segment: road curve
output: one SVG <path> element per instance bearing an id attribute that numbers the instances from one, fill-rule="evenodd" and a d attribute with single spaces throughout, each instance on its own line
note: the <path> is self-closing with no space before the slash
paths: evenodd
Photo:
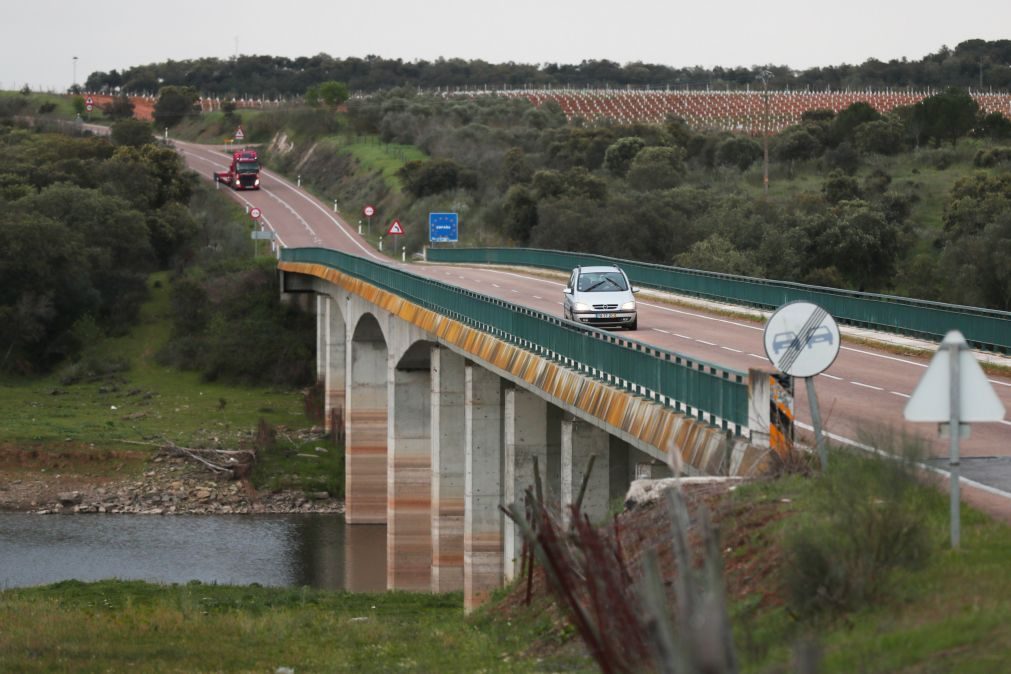
<path id="1" fill-rule="evenodd" d="M 814 379 L 825 428 L 837 442 L 870 442 L 886 433 L 903 432 L 923 439 L 933 457 L 947 456 L 947 440 L 939 440 L 932 424 L 909 424 L 903 421 L 902 410 L 929 363 L 929 356 L 896 355 L 884 349 L 844 341 L 838 358 L 828 370 Z M 771 367 L 764 353 L 761 324 L 668 302 L 659 294 L 640 297 L 639 329 L 625 335 L 645 343 L 740 370 Z M 248 206 L 262 209 L 264 226 L 274 231 L 279 243 L 285 247 L 321 246 L 401 267 L 401 263 L 379 253 L 331 207 L 276 174 L 267 170 L 261 172 L 261 191 L 235 192 L 222 185 L 231 197 Z M 535 276 L 514 270 L 465 266 L 406 264 L 411 272 L 560 316 L 562 281 L 540 273 Z M 969 438 L 962 441 L 963 475 L 984 485 L 980 492 L 987 498 L 995 498 L 1011 517 L 1011 420 L 997 423 L 974 424 Z M 230 157 L 223 148 L 173 141 L 189 166 L 210 181 L 213 171 L 225 170 Z M 987 376 L 1006 408 L 1011 410 L 1011 377 L 1000 375 Z M 796 409 L 801 428 L 810 428 L 809 406 L 804 385 L 797 384 Z"/>

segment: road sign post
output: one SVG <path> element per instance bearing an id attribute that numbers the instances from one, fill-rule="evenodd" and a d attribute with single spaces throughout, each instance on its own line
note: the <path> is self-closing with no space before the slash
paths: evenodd
<path id="1" fill-rule="evenodd" d="M 365 205 L 363 208 L 363 214 L 367 219 L 367 229 L 369 236 L 371 233 L 371 217 L 375 214 L 376 210 L 374 206 L 370 205 Z"/>
<path id="2" fill-rule="evenodd" d="M 949 434 L 950 528 L 951 545 L 954 550 L 960 548 L 960 440 L 969 423 L 1000 421 L 1004 419 L 1005 409 L 959 331 L 948 332 L 905 407 L 904 416 L 907 421 L 937 422 L 942 433 L 946 427 Z"/>
<path id="3" fill-rule="evenodd" d="M 813 377 L 829 368 L 838 354 L 840 346 L 840 333 L 835 320 L 823 308 L 808 302 L 798 301 L 783 305 L 773 313 L 766 326 L 764 336 L 766 354 L 773 366 L 787 375 L 805 378 L 815 435 L 815 445 L 823 471 L 827 469 L 828 459 L 818 402 Z"/>
<path id="4" fill-rule="evenodd" d="M 458 227 L 459 217 L 457 213 L 439 213 L 431 212 L 429 215 L 429 239 L 430 243 L 458 243 Z"/>
<path id="5" fill-rule="evenodd" d="M 387 230 L 387 235 L 394 237 L 393 241 L 392 252 L 394 256 L 397 250 L 397 245 L 399 241 L 398 237 L 404 234 L 404 229 L 399 220 L 394 219 Z"/>

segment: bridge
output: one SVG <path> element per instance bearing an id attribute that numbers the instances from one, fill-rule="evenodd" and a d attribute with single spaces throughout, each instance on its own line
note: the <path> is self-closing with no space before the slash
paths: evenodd
<path id="1" fill-rule="evenodd" d="M 605 518 L 609 501 L 620 495 L 635 474 L 660 474 L 669 456 L 684 474 L 750 474 L 768 463 L 768 378 L 761 340 L 762 325 L 733 315 L 670 302 L 660 293 L 640 302 L 640 329 L 630 333 L 605 333 L 560 319 L 561 282 L 549 275 L 486 263 L 520 264 L 516 259 L 457 259 L 458 264 L 401 264 L 381 254 L 331 206 L 269 171 L 263 172 L 261 192 L 231 193 L 234 198 L 264 211 L 263 226 L 275 233 L 284 293 L 309 299 L 318 316 L 318 372 L 326 387 L 326 406 L 346 431 L 347 522 L 387 522 L 387 583 L 390 588 L 440 591 L 463 588 L 467 608 L 477 606 L 489 592 L 515 573 L 517 537 L 497 509 L 531 483 L 535 457 L 543 479 L 563 503 L 572 502 L 591 453 L 596 456 L 583 509 L 592 517 Z M 929 360 L 860 340 L 848 343 L 831 369 L 816 379 L 831 438 L 839 442 L 862 444 L 861 430 L 876 425 L 921 432 L 902 423 L 901 410 Z M 978 426 L 963 447 L 963 494 L 969 502 L 1011 520 L 1011 422 Z M 965 333 L 997 362 L 1006 363 L 1006 316 L 972 316 L 973 328 Z M 213 148 L 176 142 L 188 163 L 203 176 L 226 162 L 226 156 Z M 834 298 L 856 313 L 844 319 L 858 329 L 889 329 L 878 308 L 863 310 L 864 298 Z M 732 279 L 697 280 L 684 292 L 718 299 L 721 291 L 700 290 Z M 1006 406 L 1011 405 L 1011 379 L 1003 375 L 989 376 Z M 745 303 L 760 308 L 786 291 L 766 288 Z M 808 428 L 804 390 L 797 390 L 798 427 Z M 936 307 L 946 321 L 972 314 L 966 308 Z M 906 331 L 930 339 L 933 324 L 928 320 Z M 946 446 L 926 437 L 930 450 L 943 457 Z M 927 308 L 902 306 L 890 311 L 928 314 Z M 573 262 L 569 259 L 535 266 L 560 269 Z M 663 291 L 668 280 L 642 282 Z"/>

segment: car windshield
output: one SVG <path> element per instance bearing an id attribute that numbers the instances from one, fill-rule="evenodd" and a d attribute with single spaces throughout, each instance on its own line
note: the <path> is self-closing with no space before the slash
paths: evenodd
<path id="1" fill-rule="evenodd" d="M 257 161 L 245 162 L 239 162 L 237 164 L 236 169 L 238 173 L 256 173 L 259 169 L 259 165 Z"/>
<path id="2" fill-rule="evenodd" d="M 580 274 L 577 286 L 577 290 L 581 292 L 610 292 L 627 290 L 627 286 L 623 275 L 617 271 L 608 271 L 606 272 L 587 272 Z"/>

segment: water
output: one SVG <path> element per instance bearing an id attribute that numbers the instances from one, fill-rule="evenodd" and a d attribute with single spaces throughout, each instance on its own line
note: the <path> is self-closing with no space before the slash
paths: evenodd
<path id="1" fill-rule="evenodd" d="M 87 581 L 116 578 L 180 584 L 192 580 L 223 584 L 259 584 L 267 586 L 308 586 L 330 590 L 383 591 L 386 586 L 386 526 L 365 525 L 345 526 L 342 515 L 330 514 L 301 515 L 153 516 L 101 514 L 40 516 L 22 513 L 0 513 L 0 588 L 31 586 L 72 579 Z"/>

